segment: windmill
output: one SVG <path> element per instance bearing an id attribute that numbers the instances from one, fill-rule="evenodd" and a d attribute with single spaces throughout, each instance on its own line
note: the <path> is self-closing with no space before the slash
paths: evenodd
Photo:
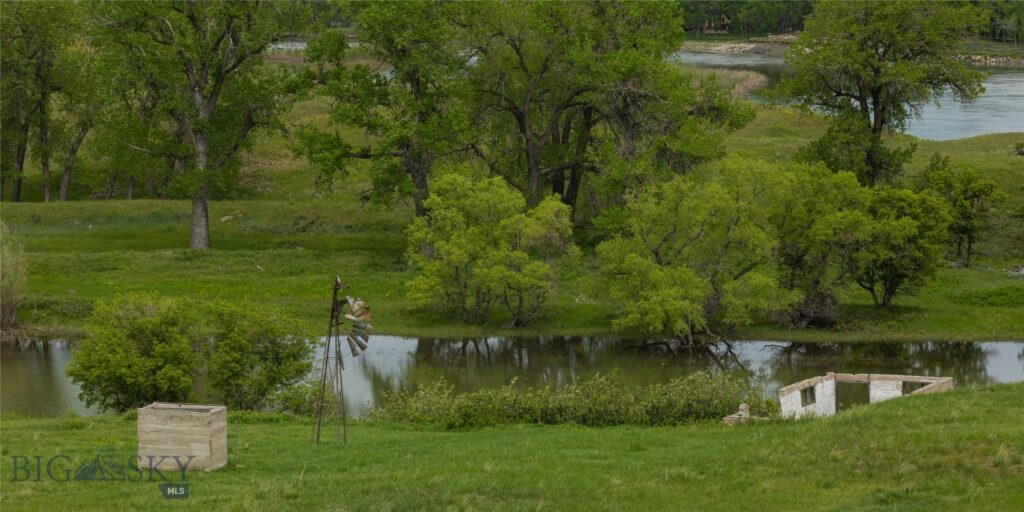
<path id="1" fill-rule="evenodd" d="M 369 307 L 360 299 L 346 296 L 339 301 L 339 293 L 344 287 L 337 275 L 333 287 L 331 311 L 329 319 L 327 338 L 322 359 L 320 384 L 315 406 L 315 415 L 313 424 L 312 441 L 319 445 L 324 415 L 333 416 L 336 421 L 340 415 L 341 428 L 339 433 L 338 422 L 335 423 L 335 437 L 337 441 L 339 437 L 347 444 L 347 416 L 344 405 L 344 394 L 342 376 L 344 365 L 342 350 L 342 336 L 346 341 L 353 359 L 367 350 L 372 317 Z"/>

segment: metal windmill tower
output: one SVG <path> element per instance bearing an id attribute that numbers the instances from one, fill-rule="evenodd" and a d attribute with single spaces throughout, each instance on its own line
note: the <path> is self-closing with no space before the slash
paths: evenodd
<path id="1" fill-rule="evenodd" d="M 342 376 L 344 365 L 341 343 L 344 336 L 350 349 L 350 354 L 353 359 L 366 351 L 372 326 L 368 322 L 373 319 L 370 310 L 361 299 L 346 296 L 339 301 L 339 291 L 346 287 L 340 282 L 340 277 L 336 275 L 332 296 L 332 303 L 328 326 L 327 338 L 322 360 L 320 384 L 315 406 L 315 415 L 313 424 L 312 441 L 318 445 L 320 441 L 323 421 L 325 416 L 335 419 L 335 438 L 347 444 L 347 416 L 344 405 L 344 394 Z"/>

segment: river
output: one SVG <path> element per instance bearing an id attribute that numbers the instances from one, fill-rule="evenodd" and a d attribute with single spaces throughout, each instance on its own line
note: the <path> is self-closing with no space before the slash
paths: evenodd
<path id="1" fill-rule="evenodd" d="M 958 102 L 945 93 L 923 107 L 919 117 L 910 121 L 907 133 L 923 139 L 938 140 L 949 140 L 993 133 L 1024 132 L 1024 69 L 985 68 L 984 92 L 972 102 Z M 752 54 L 720 54 L 680 52 L 673 56 L 675 60 L 701 67 L 740 69 L 758 72 L 768 77 L 769 85 L 776 84 L 786 69 L 781 57 Z"/>
<path id="2" fill-rule="evenodd" d="M 702 354 L 682 351 L 672 344 L 643 344 L 608 338 L 491 338 L 471 340 L 447 340 L 373 336 L 368 353 L 346 363 L 344 382 L 348 412 L 359 417 L 378 404 L 386 390 L 411 389 L 443 378 L 459 392 L 500 387 L 516 379 L 521 387 L 559 386 L 600 373 L 612 375 L 625 386 L 643 386 L 662 383 L 698 370 L 724 371 L 745 377 L 771 395 L 781 386 L 826 372 L 887 373 L 953 377 L 957 385 L 1024 381 L 1024 342 L 955 343 L 951 342 L 842 344 L 836 343 L 811 344 L 753 341 L 739 341 Z M 3 344 L 0 366 L 0 413 L 45 416 L 97 414 L 78 399 L 78 389 L 63 373 L 71 358 L 74 344 L 59 341 Z M 867 402 L 866 388 L 839 397 L 842 406 Z"/>

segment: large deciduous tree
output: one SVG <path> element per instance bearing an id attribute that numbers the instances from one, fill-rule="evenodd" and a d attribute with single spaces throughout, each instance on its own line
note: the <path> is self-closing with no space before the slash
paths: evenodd
<path id="1" fill-rule="evenodd" d="M 682 44 L 682 22 L 680 6 L 666 3 L 536 2 L 526 5 L 503 3 L 475 5 L 465 11 L 467 45 L 477 58 L 468 72 L 475 95 L 474 122 L 479 134 L 474 150 L 490 169 L 524 194 L 529 204 L 535 204 L 551 190 L 575 211 L 587 176 L 602 176 L 603 190 L 615 190 L 620 200 L 625 190 L 638 185 L 620 176 L 619 169 L 657 167 L 678 174 L 698 163 L 721 155 L 720 135 L 742 123 L 744 118 L 726 93 L 707 83 L 695 84 L 693 78 L 666 61 Z M 607 202 L 595 200 L 595 210 Z"/>
<path id="2" fill-rule="evenodd" d="M 427 215 L 425 203 L 429 190 L 428 175 L 437 162 L 463 148 L 467 124 L 460 99 L 465 96 L 463 74 L 467 59 L 456 37 L 456 4 L 436 1 L 391 1 L 373 3 L 351 2 L 343 5 L 343 12 L 351 18 L 359 38 L 359 51 L 371 57 L 376 63 L 346 67 L 343 58 L 347 46 L 342 28 L 324 31 L 309 47 L 306 58 L 317 65 L 315 73 L 319 91 L 332 99 L 332 121 L 363 129 L 377 139 L 372 147 L 355 148 L 336 133 L 307 127 L 299 130 L 298 152 L 308 158 L 326 180 L 345 172 L 351 159 L 371 159 L 372 197 L 379 202 L 387 203 L 397 198 L 412 196 L 417 216 Z"/>
<path id="3" fill-rule="evenodd" d="M 211 185 L 222 173 L 232 168 L 237 151 L 247 143 L 250 133 L 256 128 L 274 123 L 282 112 L 292 84 L 261 66 L 261 55 L 269 45 L 287 36 L 297 34 L 311 24 L 311 10 L 308 4 L 296 1 L 204 2 L 188 1 L 119 2 L 107 5 L 102 16 L 109 28 L 120 32 L 124 47 L 132 52 L 133 57 L 152 63 L 173 80 L 170 90 L 178 92 L 168 110 L 182 130 L 183 142 L 192 149 L 187 169 L 192 206 L 190 248 L 209 249 L 208 203 Z"/>
<path id="4" fill-rule="evenodd" d="M 823 111 L 837 118 L 831 137 L 855 138 L 862 149 L 863 169 L 858 174 L 862 183 L 874 186 L 898 173 L 908 154 L 885 148 L 884 138 L 888 133 L 901 131 L 924 104 L 944 92 L 959 100 L 971 100 L 982 90 L 981 75 L 955 58 L 964 38 L 974 30 L 979 18 L 948 3 L 913 0 L 900 0 L 888 2 L 849 1 L 824 1 L 816 4 L 814 13 L 807 19 L 804 32 L 787 51 L 785 59 L 790 71 L 780 84 L 780 91 L 808 107 Z M 857 171 L 861 169 L 840 168 L 835 170 Z"/>

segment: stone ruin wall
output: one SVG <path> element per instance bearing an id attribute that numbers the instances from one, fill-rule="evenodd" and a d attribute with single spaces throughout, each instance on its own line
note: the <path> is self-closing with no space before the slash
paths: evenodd
<path id="1" fill-rule="evenodd" d="M 954 380 L 950 377 L 928 377 L 908 375 L 864 374 L 837 374 L 831 372 L 824 376 L 814 377 L 780 388 L 778 392 L 781 416 L 788 418 L 800 418 L 809 416 L 820 417 L 834 415 L 837 411 L 836 382 L 864 383 L 869 385 L 869 403 L 875 403 L 904 396 L 904 382 L 920 383 L 925 385 L 909 394 L 924 394 L 952 389 Z M 812 387 L 814 391 L 814 402 L 804 405 L 802 401 L 801 392 Z"/>

